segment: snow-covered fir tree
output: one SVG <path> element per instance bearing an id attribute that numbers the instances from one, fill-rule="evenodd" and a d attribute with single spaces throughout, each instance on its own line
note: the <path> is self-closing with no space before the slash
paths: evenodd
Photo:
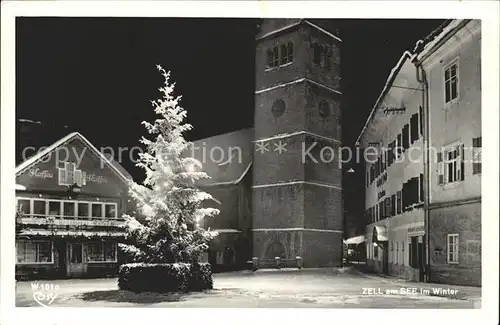
<path id="1" fill-rule="evenodd" d="M 216 209 L 202 207 L 202 202 L 211 199 L 211 195 L 201 190 L 196 186 L 198 180 L 210 177 L 202 169 L 201 162 L 184 154 L 190 145 L 182 135 L 187 131 L 193 129 L 191 125 L 183 122 L 187 114 L 186 110 L 179 105 L 182 96 L 174 96 L 174 83 L 170 83 L 170 74 L 159 65 L 158 69 L 165 79 L 164 86 L 159 89 L 163 97 L 151 102 L 158 117 L 153 123 L 143 122 L 148 132 L 155 139 L 142 138 L 141 142 L 146 146 L 146 152 L 140 154 L 137 165 L 145 170 L 146 177 L 142 185 L 131 183 L 131 193 L 137 200 L 142 213 L 147 217 L 145 222 L 141 223 L 131 216 L 124 216 L 127 221 L 128 239 L 127 244 L 120 246 L 125 252 L 134 257 L 135 262 L 155 263 L 196 262 L 202 253 L 207 250 L 209 242 L 218 234 L 196 226 L 202 218 L 213 217 L 220 212 Z"/>

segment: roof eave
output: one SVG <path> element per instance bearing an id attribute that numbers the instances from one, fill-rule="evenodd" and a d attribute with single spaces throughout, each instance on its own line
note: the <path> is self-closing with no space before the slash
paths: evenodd
<path id="1" fill-rule="evenodd" d="M 379 105 L 384 98 L 392 87 L 393 83 L 400 71 L 407 59 L 409 59 L 412 57 L 411 52 L 405 51 L 394 68 L 393 68 L 391 73 L 383 89 L 371 111 L 360 134 L 357 139 L 355 143 L 356 146 L 359 146 L 360 141 L 364 133 L 372 119 Z"/>

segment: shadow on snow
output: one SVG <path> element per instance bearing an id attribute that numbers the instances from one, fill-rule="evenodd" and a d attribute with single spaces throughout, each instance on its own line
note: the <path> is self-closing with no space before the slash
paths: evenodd
<path id="1" fill-rule="evenodd" d="M 235 294 L 242 293 L 241 290 L 235 289 L 215 289 L 199 292 L 192 292 L 186 293 L 182 292 L 170 293 L 165 293 L 145 292 L 137 293 L 129 291 L 114 289 L 116 290 L 101 290 L 83 293 L 78 295 L 78 299 L 89 302 L 118 302 L 138 304 L 153 304 L 169 302 L 180 302 L 192 299 L 200 299 L 230 294 Z"/>

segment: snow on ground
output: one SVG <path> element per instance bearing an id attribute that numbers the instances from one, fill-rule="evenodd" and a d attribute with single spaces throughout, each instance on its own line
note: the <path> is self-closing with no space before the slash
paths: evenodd
<path id="1" fill-rule="evenodd" d="M 134 293 L 118 290 L 115 279 L 67 280 L 61 280 L 46 282 L 58 285 L 57 297 L 50 306 L 85 307 L 232 307 L 243 308 L 250 307 L 323 308 L 478 308 L 477 298 L 438 297 L 429 295 L 414 294 L 414 295 L 395 293 L 403 286 L 409 288 L 417 286 L 399 281 L 390 281 L 362 275 L 356 272 L 340 272 L 329 269 L 319 270 L 283 271 L 261 271 L 255 272 L 247 271 L 218 274 L 214 274 L 214 289 L 206 292 L 164 294 L 152 293 Z M 33 291 L 29 282 L 19 282 L 16 299 L 16 306 L 40 306 L 33 298 Z M 368 295 L 367 288 L 372 288 L 372 293 Z M 390 294 L 385 294 L 386 290 L 395 291 Z"/>

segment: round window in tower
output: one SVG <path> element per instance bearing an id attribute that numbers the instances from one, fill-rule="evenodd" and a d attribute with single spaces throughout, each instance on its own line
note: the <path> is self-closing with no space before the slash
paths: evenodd
<path id="1" fill-rule="evenodd" d="M 325 118 L 329 116 L 330 114 L 330 108 L 328 102 L 327 102 L 324 100 L 319 103 L 319 113 L 322 118 Z"/>
<path id="2" fill-rule="evenodd" d="M 279 117 L 284 113 L 285 109 L 285 102 L 281 99 L 279 99 L 274 102 L 271 110 L 274 117 L 277 118 Z"/>

